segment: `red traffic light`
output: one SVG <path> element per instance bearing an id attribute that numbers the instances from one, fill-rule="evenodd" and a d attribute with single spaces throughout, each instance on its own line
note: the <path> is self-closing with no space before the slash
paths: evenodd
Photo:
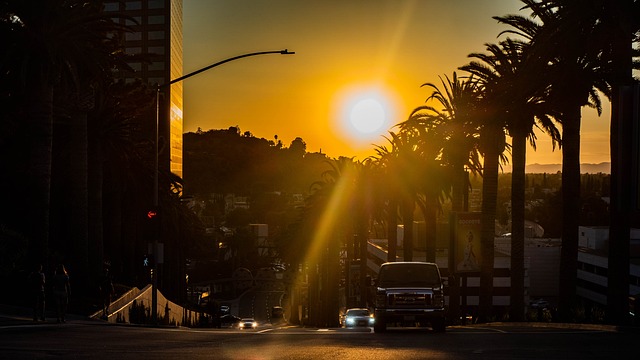
<path id="1" fill-rule="evenodd" d="M 147 217 L 150 219 L 152 219 L 156 217 L 157 215 L 157 211 L 155 210 L 149 210 L 147 214 Z"/>

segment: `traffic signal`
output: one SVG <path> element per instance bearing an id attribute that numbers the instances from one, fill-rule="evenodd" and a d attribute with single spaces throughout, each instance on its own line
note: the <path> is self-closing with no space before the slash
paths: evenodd
<path id="1" fill-rule="evenodd" d="M 156 219 L 158 214 L 157 210 L 153 209 L 147 212 L 147 218 L 151 220 Z"/>
<path id="2" fill-rule="evenodd" d="M 143 258 L 143 267 L 147 268 L 148 267 L 153 267 L 154 265 L 154 258 L 152 254 L 145 254 Z"/>

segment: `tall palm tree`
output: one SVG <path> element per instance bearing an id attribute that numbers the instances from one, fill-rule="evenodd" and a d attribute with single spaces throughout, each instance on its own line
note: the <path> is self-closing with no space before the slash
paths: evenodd
<path id="1" fill-rule="evenodd" d="M 526 8 L 530 10 L 532 19 L 538 18 L 540 22 L 521 16 L 509 16 L 499 20 L 514 27 L 516 33 L 525 37 L 529 42 L 532 55 L 548 63 L 548 72 L 551 95 L 557 109 L 562 127 L 562 142 L 563 150 L 562 175 L 563 219 L 559 293 L 559 315 L 562 320 L 569 320 L 576 300 L 578 239 L 578 218 L 574 215 L 579 212 L 580 186 L 580 142 L 581 110 L 582 106 L 592 106 L 601 114 L 601 102 L 598 93 L 611 94 L 606 75 L 610 68 L 602 63 L 601 34 L 597 34 L 600 29 L 602 6 L 596 6 L 598 1 L 586 4 L 580 1 L 532 0 L 522 0 Z"/>
<path id="2" fill-rule="evenodd" d="M 503 76 L 502 66 L 509 67 L 509 63 L 502 58 L 504 54 L 500 45 L 492 44 L 487 44 L 489 54 L 473 53 L 468 56 L 479 59 L 483 62 L 473 61 L 460 68 L 476 76 L 480 87 L 483 110 L 479 119 L 482 123 L 480 142 L 480 148 L 484 157 L 481 226 L 481 270 L 479 316 L 479 321 L 486 321 L 490 319 L 491 315 L 493 280 L 494 253 L 495 224 L 497 197 L 498 173 L 501 161 L 505 161 L 504 152 L 507 146 L 505 136 L 505 131 L 509 114 L 505 103 L 508 98 L 509 81 Z"/>
<path id="3" fill-rule="evenodd" d="M 624 108 L 620 97 L 623 92 L 628 92 L 633 82 L 633 70 L 640 66 L 637 61 L 639 55 L 632 45 L 640 41 L 640 2 L 633 0 L 603 2 L 603 27 L 609 30 L 604 33 L 611 46 L 605 52 L 612 70 L 610 82 L 612 86 L 611 101 L 612 105 L 610 131 L 611 177 L 611 194 L 609 244 L 609 255 L 607 313 L 608 321 L 615 324 L 624 324 L 628 317 L 629 250 L 630 216 L 632 205 L 629 200 L 633 186 L 630 182 L 633 177 L 630 172 L 632 168 L 632 159 L 627 155 L 632 153 L 632 118 L 628 109 L 632 101 L 624 100 Z"/>
<path id="4" fill-rule="evenodd" d="M 442 212 L 442 205 L 448 197 L 450 198 L 452 184 L 454 181 L 449 168 L 443 163 L 441 155 L 441 142 L 437 131 L 422 128 L 416 130 L 418 161 L 417 165 L 420 182 L 418 204 L 422 212 L 425 224 L 425 260 L 429 262 L 436 262 L 436 248 L 437 220 L 438 214 Z"/>
<path id="5" fill-rule="evenodd" d="M 53 137 L 54 95 L 82 90 L 95 74 L 106 71 L 110 60 L 107 32 L 115 30 L 115 26 L 111 19 L 103 14 L 97 2 L 52 0 L 36 0 L 28 2 L 9 0 L 2 3 L 2 15 L 7 37 L 1 66 L 3 74 L 14 73 L 15 86 L 14 98 L 23 100 L 25 119 L 32 131 L 31 142 L 30 178 L 32 182 L 29 193 L 32 197 L 29 218 L 32 223 L 28 228 L 30 240 L 30 250 L 34 258 L 44 261 L 47 256 L 49 241 L 52 141 Z M 87 269 L 80 261 L 78 275 Z M 77 244 L 82 248 L 86 248 L 86 241 Z"/>
<path id="6" fill-rule="evenodd" d="M 392 188 L 398 192 L 393 192 L 398 198 L 401 216 L 403 223 L 403 261 L 413 261 L 414 239 L 414 232 L 413 225 L 417 199 L 420 186 L 420 169 L 415 167 L 419 162 L 417 147 L 417 139 L 415 135 L 405 131 L 397 133 L 393 132 L 389 132 L 389 137 L 384 136 L 391 145 L 391 149 L 378 145 L 376 150 L 379 155 L 385 158 L 387 167 L 390 172 L 389 182 L 393 182 Z M 394 216 L 393 209 L 390 209 L 389 216 Z"/>
<path id="7" fill-rule="evenodd" d="M 466 211 L 465 199 L 469 184 L 467 170 L 478 172 L 481 167 L 479 157 L 478 145 L 480 125 L 478 121 L 478 89 L 477 82 L 472 78 L 460 79 L 455 71 L 452 77 L 441 78 L 441 88 L 432 83 L 426 83 L 422 85 L 433 90 L 426 100 L 427 105 L 418 107 L 412 111 L 408 120 L 400 124 L 401 129 L 422 129 L 437 136 L 442 142 L 441 158 L 443 163 L 450 171 L 452 182 L 452 208 L 454 212 Z M 450 300 L 449 305 L 450 319 L 459 319 L 460 292 L 459 283 L 454 274 L 455 266 L 455 259 L 453 251 L 449 251 L 449 272 Z"/>
<path id="8" fill-rule="evenodd" d="M 545 66 L 528 57 L 526 43 L 510 39 L 506 40 L 497 45 L 488 45 L 489 54 L 470 54 L 481 62 L 475 62 L 461 68 L 472 73 L 480 79 L 488 79 L 496 76 L 500 77 L 500 106 L 504 108 L 507 131 L 512 138 L 512 158 L 513 162 L 511 199 L 512 203 L 511 258 L 511 285 L 510 318 L 516 321 L 524 321 L 524 228 L 526 141 L 535 149 L 535 140 L 534 127 L 538 127 L 551 136 L 554 147 L 561 137 L 550 115 L 555 113 L 547 101 L 549 85 L 538 77 Z"/>

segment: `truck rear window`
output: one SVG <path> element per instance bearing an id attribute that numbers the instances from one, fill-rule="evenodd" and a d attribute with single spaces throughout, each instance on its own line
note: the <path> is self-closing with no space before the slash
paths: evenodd
<path id="1" fill-rule="evenodd" d="M 441 282 L 440 275 L 436 266 L 428 264 L 396 264 L 381 267 L 378 277 L 378 286 L 385 288 L 390 287 L 418 286 L 419 287 L 439 287 Z"/>

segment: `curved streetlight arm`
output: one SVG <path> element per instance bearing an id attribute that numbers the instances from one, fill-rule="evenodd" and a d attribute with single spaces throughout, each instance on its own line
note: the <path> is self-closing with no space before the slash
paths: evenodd
<path id="1" fill-rule="evenodd" d="M 281 54 L 285 55 L 290 54 L 295 54 L 295 52 L 291 52 L 286 49 L 282 50 L 257 52 L 240 55 L 233 57 L 220 61 L 208 66 L 185 75 L 170 81 L 170 82 L 158 86 L 158 88 L 162 88 L 181 81 L 217 66 L 221 65 L 228 62 L 236 60 L 241 58 L 259 55 L 270 54 Z"/>
<path id="2" fill-rule="evenodd" d="M 159 134 L 160 102 L 160 93 L 161 89 L 215 67 L 231 61 L 246 57 L 269 54 L 295 54 L 295 52 L 291 52 L 286 49 L 275 51 L 268 51 L 249 53 L 229 58 L 218 62 L 175 79 L 168 82 L 162 85 L 156 83 L 156 106 L 155 161 L 154 191 L 153 202 L 154 210 L 157 210 L 158 205 L 159 181 L 159 150 L 158 146 Z M 152 322 L 157 325 L 157 287 L 158 269 L 157 267 L 158 259 L 156 258 L 153 265 L 152 294 Z M 158 250 L 158 235 L 154 234 L 153 251 L 155 257 Z"/>

